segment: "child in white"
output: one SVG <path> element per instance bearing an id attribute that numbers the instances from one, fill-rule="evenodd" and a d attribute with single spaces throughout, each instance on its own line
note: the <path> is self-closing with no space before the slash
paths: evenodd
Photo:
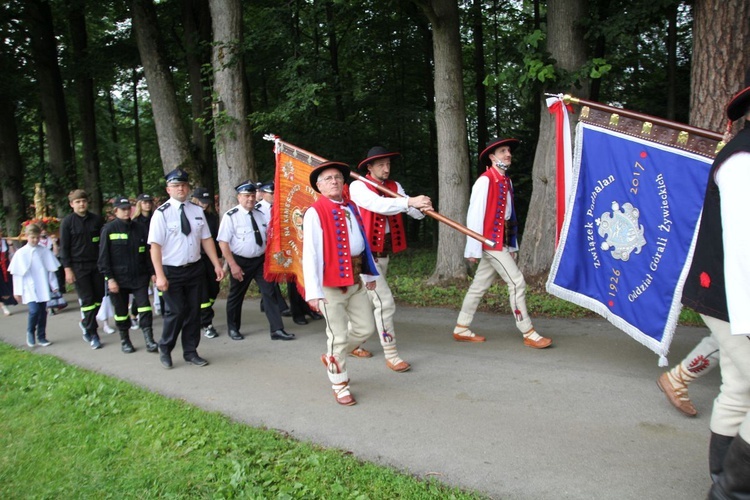
<path id="1" fill-rule="evenodd" d="M 57 292 L 59 288 L 55 272 L 61 264 L 49 249 L 39 245 L 41 229 L 37 225 L 31 224 L 25 228 L 27 244 L 15 253 L 8 270 L 13 276 L 14 295 L 17 301 L 28 305 L 27 346 L 32 347 L 38 344 L 42 346 L 47 346 L 51 343 L 46 339 L 46 328 L 47 318 L 46 303 L 50 298 L 52 292 Z"/>

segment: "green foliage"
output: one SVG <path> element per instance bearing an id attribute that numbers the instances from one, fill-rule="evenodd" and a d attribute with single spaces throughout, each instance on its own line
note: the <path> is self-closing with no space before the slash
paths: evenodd
<path id="1" fill-rule="evenodd" d="M 235 422 L 220 414 L 208 412 L 182 402 L 165 398 L 122 381 L 69 366 L 50 356 L 34 355 L 0 343 L 0 495 L 4 498 L 272 498 L 481 498 L 477 495 L 446 487 L 434 481 L 422 481 L 391 469 L 360 461 L 339 450 L 326 450 L 312 444 L 299 442 L 273 431 L 254 428 Z"/>

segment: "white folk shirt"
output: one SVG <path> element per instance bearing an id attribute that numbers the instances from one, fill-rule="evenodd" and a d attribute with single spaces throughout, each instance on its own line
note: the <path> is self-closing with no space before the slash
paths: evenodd
<path id="1" fill-rule="evenodd" d="M 253 226 L 250 217 L 250 213 L 240 205 L 237 206 L 225 213 L 220 224 L 217 238 L 219 242 L 224 242 L 228 243 L 232 254 L 247 258 L 252 258 L 262 256 L 266 250 L 266 239 L 267 235 L 268 219 L 261 211 L 256 209 L 252 210 L 252 216 L 255 220 L 260 232 L 263 242 L 261 246 L 257 245 Z"/>
<path id="2" fill-rule="evenodd" d="M 13 276 L 13 293 L 22 297 L 22 303 L 27 304 L 31 302 L 48 302 L 51 297 L 51 291 L 59 288 L 56 276 L 54 271 L 59 267 L 60 263 L 47 247 L 26 245 L 16 252 L 9 266 L 9 271 Z"/>
<path id="3" fill-rule="evenodd" d="M 182 266 L 197 262 L 200 258 L 202 240 L 211 238 L 211 234 L 202 208 L 188 201 L 184 202 L 184 210 L 191 227 L 190 235 L 184 235 L 181 230 L 180 201 L 171 198 L 154 212 L 149 228 L 148 243 L 151 244 L 155 243 L 161 246 L 162 254 L 162 264 L 168 266 Z"/>
<path id="4" fill-rule="evenodd" d="M 725 287 L 731 331 L 734 335 L 750 335 L 750 262 L 750 234 L 747 221 L 747 194 L 750 187 L 750 152 L 739 152 L 732 155 L 718 168 L 715 177 L 721 196 L 721 214 L 723 233 Z"/>
<path id="5" fill-rule="evenodd" d="M 305 213 L 303 224 L 304 231 L 303 244 L 303 272 L 306 297 L 306 301 L 324 298 L 323 286 L 324 266 L 323 233 L 318 212 L 312 208 L 308 208 Z M 347 213 L 347 217 L 351 255 L 355 256 L 363 254 L 365 250 L 365 242 L 354 215 L 349 206 L 343 206 Z M 375 277 L 368 275 L 363 275 L 365 282 L 375 281 Z M 340 203 L 332 200 L 335 203 Z"/>
<path id="6" fill-rule="evenodd" d="M 350 195 L 352 200 L 358 206 L 372 212 L 387 216 L 395 215 L 399 213 L 406 213 L 411 217 L 415 219 L 420 220 L 424 218 L 425 214 L 416 208 L 408 206 L 408 198 L 403 188 L 400 183 L 396 182 L 397 188 L 397 192 L 403 196 L 403 198 L 399 198 L 387 196 L 381 196 L 370 189 L 364 181 L 356 180 L 350 184 Z M 386 233 L 390 233 L 390 228 L 388 220 L 386 218 Z"/>
<path id="7" fill-rule="evenodd" d="M 480 176 L 477 180 L 472 188 L 469 207 L 467 214 L 467 219 L 466 226 L 470 229 L 478 233 L 483 235 L 484 231 L 484 221 L 486 208 L 488 201 L 489 179 L 485 176 Z M 478 259 L 482 257 L 482 242 L 468 236 L 464 254 L 464 258 L 476 258 Z M 507 196 L 505 219 L 509 220 L 511 216 L 511 202 L 510 191 L 505 196 Z M 507 248 L 510 251 L 517 251 L 517 248 Z"/>

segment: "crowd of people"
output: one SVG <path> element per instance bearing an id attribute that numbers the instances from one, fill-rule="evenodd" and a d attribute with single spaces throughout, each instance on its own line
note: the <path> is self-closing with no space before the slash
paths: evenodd
<path id="1" fill-rule="evenodd" d="M 376 145 L 357 166 L 361 175 L 350 184 L 351 168 L 345 163 L 327 160 L 309 174 L 309 186 L 320 195 L 304 214 L 302 263 L 306 295 L 302 299 L 293 282 L 287 285 L 291 307 L 286 304 L 277 284 L 266 280 L 263 272 L 273 203 L 273 182 L 260 185 L 248 180 L 235 187 L 238 204 L 218 218 L 210 191 L 199 187 L 190 196 L 188 173 L 178 168 L 164 176 L 169 199 L 154 210 L 152 196 L 140 194 L 134 210 L 128 197 L 117 198 L 113 203 L 113 219 L 108 222 L 88 209 L 88 194 L 79 188 L 68 195 L 72 213 L 61 221 L 59 244 L 53 248 L 40 244 L 43 229 L 32 223 L 25 228 L 26 244 L 14 253 L 3 238 L 0 253 L 0 295 L 4 315 L 18 301 L 28 305 L 27 345 L 47 346 L 47 305 L 59 292 L 58 269 L 63 268 L 65 283 L 74 285 L 81 306 L 83 339 L 94 349 L 102 348 L 95 317 L 105 295 L 111 301 L 123 353 L 136 351 L 129 334 L 135 323 L 142 331 L 147 352 L 158 352 L 160 361 L 167 370 L 173 366 L 172 353 L 180 337 L 184 361 L 200 367 L 209 363 L 197 353 L 202 331 L 205 338 L 217 338 L 213 308 L 224 273 L 230 275 L 226 314 L 229 338 L 242 341 L 242 305 L 251 280 L 259 286 L 272 340 L 294 341 L 296 335 L 286 331 L 283 316 L 293 316 L 295 324 L 307 324 L 307 317 L 324 320 L 327 343 L 321 358 L 337 404 L 348 406 L 356 404 L 350 385 L 346 356 L 373 357 L 364 343 L 377 332 L 387 368 L 401 374 L 412 367 L 397 351 L 394 319 L 396 304 L 386 278 L 390 256 L 408 248 L 403 214 L 418 220 L 434 208 L 426 195 L 407 196 L 401 184 L 391 178 L 392 161 L 401 155 Z M 711 498 L 745 498 L 750 492 L 750 310 L 746 306 L 750 297 L 749 239 L 741 209 L 750 179 L 750 85 L 731 100 L 726 109 L 730 122 L 745 117 L 746 126 L 719 152 L 711 171 L 692 266 L 684 288 L 683 302 L 699 312 L 712 333 L 684 361 L 658 379 L 658 385 L 676 408 L 691 417 L 697 413 L 687 395 L 687 385 L 718 362 L 723 380 L 712 414 L 709 465 L 712 478 Z M 498 276 L 507 284 L 514 322 L 526 347 L 548 349 L 553 341 L 536 332 L 526 307 L 524 277 L 516 263 L 518 250 L 513 185 L 507 173 L 519 141 L 510 137 L 491 141 L 478 157 L 482 171 L 472 188 L 467 218 L 467 227 L 485 237 L 483 242 L 468 237 L 463 257 L 479 266 L 465 297 L 452 334 L 456 342 L 480 343 L 487 340 L 470 329 L 479 302 Z M 156 342 L 153 331 L 153 306 L 148 296 L 151 282 L 164 320 L 160 339 Z"/>

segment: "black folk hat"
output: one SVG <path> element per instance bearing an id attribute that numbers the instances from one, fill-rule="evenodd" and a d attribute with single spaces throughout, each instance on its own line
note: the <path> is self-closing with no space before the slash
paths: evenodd
<path id="1" fill-rule="evenodd" d="M 318 177 L 324 170 L 334 168 L 340 171 L 344 178 L 344 183 L 347 183 L 350 177 L 350 168 L 346 163 L 332 161 L 328 161 L 321 164 L 310 173 L 309 180 L 311 186 L 316 192 L 321 193 L 317 186 Z"/>
<path id="2" fill-rule="evenodd" d="M 361 172 L 367 172 L 367 165 L 379 159 L 395 157 L 401 156 L 401 153 L 397 152 L 390 152 L 385 148 L 381 146 L 373 146 L 367 153 L 367 157 L 358 164 L 358 170 Z"/>
<path id="3" fill-rule="evenodd" d="M 487 167 L 491 166 L 491 162 L 489 155 L 493 153 L 496 149 L 502 146 L 509 146 L 512 153 L 520 143 L 519 139 L 511 138 L 506 138 L 504 139 L 497 139 L 488 144 L 484 150 L 480 153 L 479 158 L 479 165 Z"/>
<path id="4" fill-rule="evenodd" d="M 743 117 L 750 109 L 750 69 L 748 69 L 745 76 L 745 84 L 746 88 L 737 93 L 726 106 L 726 112 L 727 116 L 730 120 L 735 121 Z"/>

